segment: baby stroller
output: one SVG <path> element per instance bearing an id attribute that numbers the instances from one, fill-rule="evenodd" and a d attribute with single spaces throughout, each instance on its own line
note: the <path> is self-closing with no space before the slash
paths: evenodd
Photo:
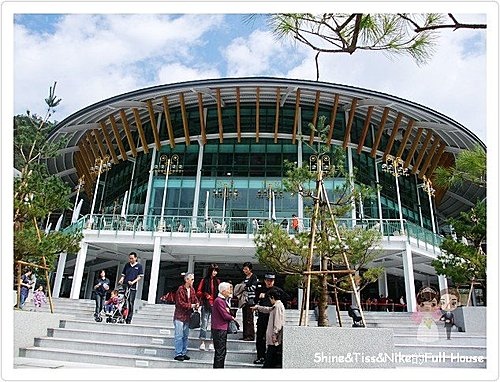
<path id="1" fill-rule="evenodd" d="M 124 288 L 120 285 L 118 289 L 118 296 L 117 294 L 118 302 L 115 306 L 114 304 L 111 312 L 105 312 L 103 307 L 103 311 L 94 319 L 98 322 L 103 321 L 103 317 L 106 317 L 106 323 L 124 323 L 128 315 L 128 299 L 130 291 Z"/>

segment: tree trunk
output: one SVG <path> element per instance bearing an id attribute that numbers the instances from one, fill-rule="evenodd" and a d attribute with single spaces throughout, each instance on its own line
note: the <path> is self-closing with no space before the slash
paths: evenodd
<path id="1" fill-rule="evenodd" d="M 330 326 L 327 313 L 328 299 L 328 285 L 327 274 L 323 274 L 318 277 L 321 287 L 318 305 L 318 326 L 322 327 L 326 327 Z M 321 261 L 322 261 L 322 269 L 326 271 L 328 261 L 324 256 Z"/>

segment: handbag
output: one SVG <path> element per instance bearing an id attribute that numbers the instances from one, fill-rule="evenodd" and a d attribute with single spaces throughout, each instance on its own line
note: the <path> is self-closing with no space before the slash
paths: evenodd
<path id="1" fill-rule="evenodd" d="M 200 324 L 201 318 L 200 314 L 198 311 L 194 311 L 191 315 L 190 317 L 189 324 L 189 328 L 192 329 L 200 328 Z"/>
<path id="2" fill-rule="evenodd" d="M 234 320 L 233 320 L 229 322 L 228 327 L 228 334 L 237 334 L 240 327 L 238 323 Z"/>

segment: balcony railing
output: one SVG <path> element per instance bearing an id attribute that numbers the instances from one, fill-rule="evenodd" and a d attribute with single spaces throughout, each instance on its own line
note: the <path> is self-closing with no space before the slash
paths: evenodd
<path id="1" fill-rule="evenodd" d="M 129 215 L 125 218 L 118 215 L 105 215 L 93 215 L 93 224 L 89 228 L 89 215 L 84 216 L 75 223 L 65 228 L 65 232 L 72 232 L 78 229 L 91 229 L 99 232 L 104 231 L 127 231 L 135 233 L 142 232 L 158 232 L 173 235 L 185 234 L 191 236 L 200 234 L 211 235 L 215 234 L 231 236 L 232 235 L 253 235 L 269 220 L 258 217 L 226 217 L 224 221 L 219 217 L 212 217 L 206 221 L 203 217 L 181 216 L 165 216 L 162 224 L 160 216 Z M 362 220 L 346 219 L 338 219 L 338 225 L 351 228 L 375 229 L 383 231 L 383 241 L 400 241 L 403 237 L 418 247 L 424 247 L 434 253 L 441 243 L 443 238 L 424 228 L 410 222 L 404 221 L 405 233 L 400 232 L 400 221 L 396 219 L 366 219 Z M 273 222 L 290 234 L 296 234 L 291 225 L 291 217 Z M 310 230 L 310 218 L 300 219 L 299 232 Z"/>

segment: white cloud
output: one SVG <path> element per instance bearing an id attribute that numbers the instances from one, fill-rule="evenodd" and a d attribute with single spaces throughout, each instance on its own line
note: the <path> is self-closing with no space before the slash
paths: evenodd
<path id="1" fill-rule="evenodd" d="M 209 68 L 201 69 L 196 68 L 188 67 L 180 63 L 174 63 L 163 66 L 159 71 L 158 74 L 158 81 L 161 83 L 173 83 L 177 82 L 198 80 L 205 79 L 217 78 L 221 77 L 220 73 L 217 70 Z"/>

